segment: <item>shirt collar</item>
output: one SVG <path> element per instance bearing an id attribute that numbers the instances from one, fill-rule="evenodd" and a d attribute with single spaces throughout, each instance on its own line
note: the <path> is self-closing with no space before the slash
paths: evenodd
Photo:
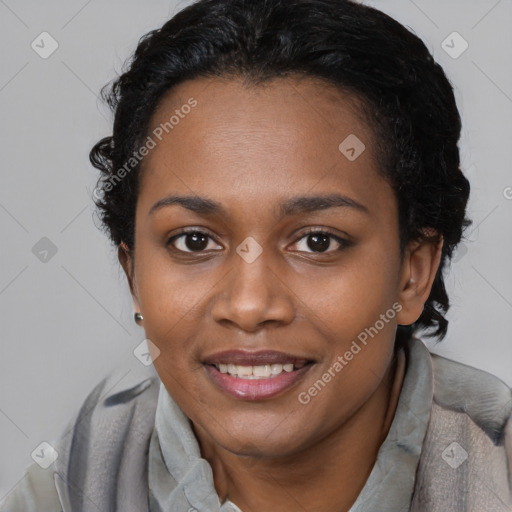
<path id="1" fill-rule="evenodd" d="M 382 512 L 397 512 L 409 510 L 411 499 L 414 489 L 415 475 L 430 416 L 433 393 L 433 375 L 430 353 L 421 340 L 413 337 L 405 346 L 406 368 L 396 412 L 388 434 L 378 453 L 375 464 L 367 481 L 349 512 L 360 512 L 377 509 Z M 243 512 L 229 500 L 221 504 L 214 486 L 212 469 L 209 463 L 201 457 L 199 445 L 188 419 L 170 396 L 161 382 L 155 420 L 155 427 L 151 440 L 149 452 L 149 470 L 150 512 L 159 512 L 165 510 L 196 510 L 200 512 Z"/>
<path id="2" fill-rule="evenodd" d="M 242 512 L 239 508 L 228 500 L 222 506 L 214 486 L 212 469 L 208 461 L 201 457 L 199 445 L 191 426 L 190 421 L 170 396 L 161 381 L 155 419 L 155 428 L 150 442 L 149 457 L 149 478 L 150 512 L 158 512 L 170 510 L 176 510 L 204 512 Z"/>
<path id="3" fill-rule="evenodd" d="M 388 434 L 378 453 L 375 464 L 365 485 L 349 512 L 365 512 L 369 510 L 378 510 L 382 512 L 400 512 L 409 510 L 414 489 L 416 471 L 429 420 L 433 396 L 433 373 L 430 353 L 424 344 L 420 339 L 413 337 L 404 347 L 406 358 L 406 370 L 396 412 Z"/>

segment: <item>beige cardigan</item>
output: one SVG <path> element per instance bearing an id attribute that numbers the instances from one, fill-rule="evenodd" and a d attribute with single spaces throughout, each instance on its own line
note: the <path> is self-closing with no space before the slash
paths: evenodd
<path id="1" fill-rule="evenodd" d="M 230 500 L 221 504 L 214 487 L 211 466 L 201 455 L 189 421 L 171 398 L 156 375 L 129 382 L 130 377 L 123 379 L 121 391 L 110 391 L 120 376 L 112 375 L 98 384 L 85 401 L 79 413 L 69 425 L 68 431 L 52 443 L 59 456 L 46 470 L 35 463 L 27 469 L 25 477 L 0 505 L 0 512 L 196 512 L 242 512 Z M 506 384 L 490 374 L 430 353 L 421 340 L 414 338 L 405 348 L 407 367 L 397 410 L 387 438 L 381 447 L 374 467 L 363 489 L 349 512 L 512 512 L 512 392 Z"/>

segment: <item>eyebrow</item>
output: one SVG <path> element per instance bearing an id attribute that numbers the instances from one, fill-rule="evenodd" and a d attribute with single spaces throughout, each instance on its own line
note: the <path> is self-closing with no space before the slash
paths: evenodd
<path id="1" fill-rule="evenodd" d="M 326 194 L 328 195 L 305 196 L 299 196 L 291 198 L 278 205 L 279 216 L 283 217 L 323 210 L 336 207 L 351 208 L 367 214 L 370 213 L 368 208 L 362 204 L 346 196 L 338 194 Z M 227 216 L 227 212 L 223 206 L 219 203 L 207 198 L 198 196 L 187 196 L 171 195 L 157 201 L 149 210 L 148 216 L 165 207 L 177 205 L 204 216 Z"/>

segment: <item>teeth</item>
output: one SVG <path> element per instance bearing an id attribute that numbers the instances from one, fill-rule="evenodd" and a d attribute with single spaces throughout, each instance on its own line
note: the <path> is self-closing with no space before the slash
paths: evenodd
<path id="1" fill-rule="evenodd" d="M 280 374 L 283 370 L 283 365 L 281 364 L 273 364 L 272 363 L 271 368 L 272 375 L 276 375 Z"/>
<path id="2" fill-rule="evenodd" d="M 244 377 L 253 375 L 253 367 L 251 366 L 243 366 L 237 365 L 237 373 L 239 377 Z"/>
<path id="3" fill-rule="evenodd" d="M 262 366 L 253 366 L 252 368 L 252 372 L 253 376 L 258 377 L 270 377 L 272 374 L 270 365 L 264 365 Z"/>
<path id="4" fill-rule="evenodd" d="M 239 378 L 250 379 L 261 379 L 274 377 L 284 372 L 292 372 L 294 369 L 294 363 L 251 366 L 247 366 L 230 364 L 221 364 L 216 365 L 217 369 L 222 373 L 226 373 L 232 376 L 238 376 Z"/>

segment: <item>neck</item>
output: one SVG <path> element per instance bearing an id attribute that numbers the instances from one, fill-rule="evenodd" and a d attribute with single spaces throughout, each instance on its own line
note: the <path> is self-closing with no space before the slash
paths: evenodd
<path id="1" fill-rule="evenodd" d="M 198 427 L 194 427 L 201 446 L 202 456 L 209 461 L 213 470 L 215 487 L 222 502 L 229 499 L 245 512 L 260 512 L 268 510 L 271 503 L 272 509 L 286 512 L 299 510 L 348 511 L 361 491 L 373 468 L 378 452 L 388 433 L 395 414 L 405 372 L 405 356 L 402 349 L 374 393 L 356 413 L 337 430 L 311 447 L 293 456 L 269 459 L 248 460 L 215 446 Z"/>

